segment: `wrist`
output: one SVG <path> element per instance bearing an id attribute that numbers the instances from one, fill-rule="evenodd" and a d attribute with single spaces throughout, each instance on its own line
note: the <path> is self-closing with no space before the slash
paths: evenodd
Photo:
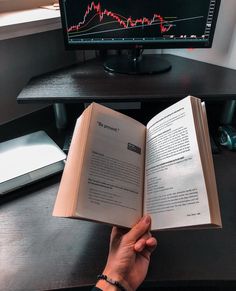
<path id="1" fill-rule="evenodd" d="M 104 291 L 121 291 L 118 289 L 119 288 L 110 284 L 107 281 L 103 280 L 98 280 L 95 286 L 99 288 Z"/>

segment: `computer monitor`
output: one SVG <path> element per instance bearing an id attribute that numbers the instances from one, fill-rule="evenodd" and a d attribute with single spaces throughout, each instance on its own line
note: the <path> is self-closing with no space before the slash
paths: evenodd
<path id="1" fill-rule="evenodd" d="M 124 50 L 131 50 L 132 54 L 124 55 L 117 55 L 109 58 L 104 64 L 105 69 L 111 72 L 127 73 L 131 74 L 156 73 L 167 71 L 171 68 L 171 64 L 167 63 L 164 59 L 159 59 L 155 56 L 141 53 L 145 49 L 176 48 L 211 48 L 220 4 L 220 0 L 108 0 L 60 0 L 60 6 L 62 25 L 66 48 L 68 49 L 95 50 L 107 49 Z"/>

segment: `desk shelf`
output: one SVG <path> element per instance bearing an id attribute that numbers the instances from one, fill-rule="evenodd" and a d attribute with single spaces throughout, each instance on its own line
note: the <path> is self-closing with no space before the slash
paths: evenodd
<path id="1" fill-rule="evenodd" d="M 135 75 L 113 74 L 104 71 L 101 60 L 95 59 L 67 68 L 33 78 L 22 91 L 17 98 L 18 103 L 48 103 L 95 102 L 134 101 L 151 102 L 175 99 L 176 100 L 183 98 L 189 94 L 207 100 L 227 100 L 236 99 L 236 71 L 218 66 L 173 55 L 161 55 L 172 64 L 172 69 L 165 73 L 153 75 Z"/>

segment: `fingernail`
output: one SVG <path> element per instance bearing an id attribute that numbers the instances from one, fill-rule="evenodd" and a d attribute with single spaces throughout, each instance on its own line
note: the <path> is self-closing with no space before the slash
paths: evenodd
<path id="1" fill-rule="evenodd" d="M 144 217 L 144 221 L 146 224 L 150 224 L 151 220 L 149 215 L 145 215 Z"/>

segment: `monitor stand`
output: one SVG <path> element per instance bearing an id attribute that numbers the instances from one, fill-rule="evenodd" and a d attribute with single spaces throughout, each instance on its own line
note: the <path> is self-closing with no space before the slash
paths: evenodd
<path id="1" fill-rule="evenodd" d="M 131 54 L 127 55 L 116 55 L 108 57 L 106 61 L 103 63 L 105 70 L 113 73 L 117 73 L 134 75 L 145 74 L 157 74 L 165 72 L 171 69 L 171 64 L 166 60 L 160 56 L 156 55 L 142 54 L 143 50 L 139 49 L 134 49 Z"/>

